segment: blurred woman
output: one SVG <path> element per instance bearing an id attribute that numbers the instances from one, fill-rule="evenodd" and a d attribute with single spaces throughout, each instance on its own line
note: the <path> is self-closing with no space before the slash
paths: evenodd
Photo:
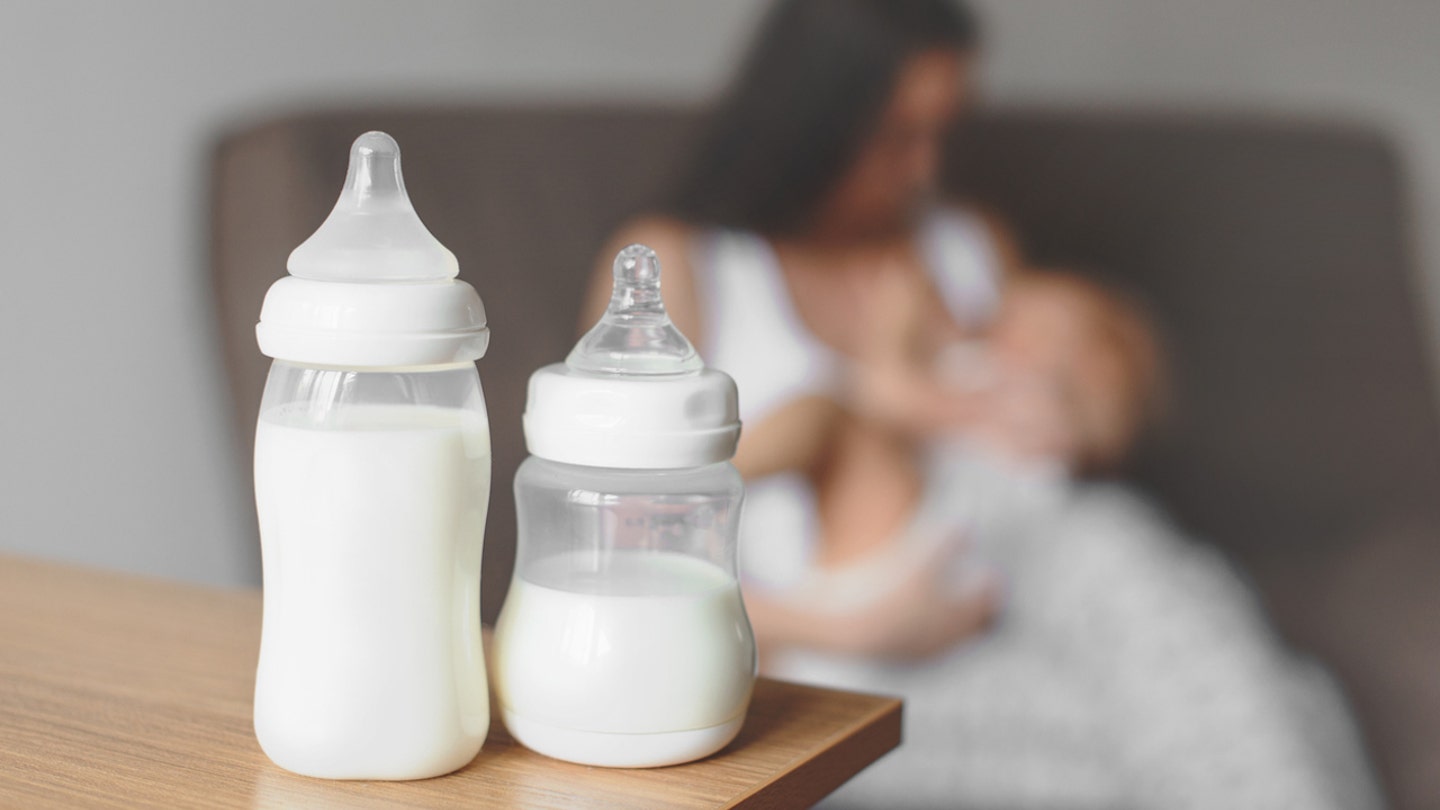
<path id="1" fill-rule="evenodd" d="M 904 806 L 1313 808 L 1366 805 L 1372 795 L 1343 709 L 1323 680 L 1283 656 L 1244 587 L 1216 555 L 1182 539 L 1140 499 L 1118 487 L 1084 481 L 1084 473 L 1118 465 L 1152 408 L 1159 360 L 1143 316 L 1120 297 L 1074 276 L 1030 270 L 1002 225 L 976 208 L 938 194 L 944 144 L 969 105 L 978 40 L 975 20 L 965 7 L 945 0 L 783 0 L 772 10 L 736 81 L 664 204 L 621 230 L 603 256 L 632 241 L 654 246 L 664 263 L 665 299 L 676 324 L 739 384 L 745 430 L 736 462 L 749 484 L 740 551 L 747 601 L 767 672 L 832 684 L 901 693 L 907 698 L 907 744 L 842 790 L 840 801 Z M 610 289 L 608 257 L 598 270 L 584 322 L 599 316 Z"/>

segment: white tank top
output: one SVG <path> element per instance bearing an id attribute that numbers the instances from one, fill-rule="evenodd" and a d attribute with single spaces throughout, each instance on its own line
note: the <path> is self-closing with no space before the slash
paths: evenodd
<path id="1" fill-rule="evenodd" d="M 741 420 L 755 425 L 782 406 L 804 396 L 838 396 L 842 358 L 809 333 L 795 308 L 773 247 L 759 235 L 747 232 L 715 231 L 696 239 L 693 260 L 706 333 L 700 336 L 708 364 L 731 375 L 737 381 Z M 741 571 L 750 584 L 778 588 L 795 583 L 808 569 L 818 526 L 814 494 L 807 480 L 799 473 L 784 473 L 749 482 L 741 527 Z M 943 208 L 926 217 L 916 238 L 931 278 L 957 321 L 963 325 L 980 326 L 992 315 L 998 302 L 1000 269 L 997 250 L 984 223 L 972 212 Z"/>

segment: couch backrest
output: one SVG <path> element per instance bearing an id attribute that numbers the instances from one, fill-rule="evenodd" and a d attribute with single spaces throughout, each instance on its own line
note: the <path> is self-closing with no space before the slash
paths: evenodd
<path id="1" fill-rule="evenodd" d="M 1134 475 L 1192 529 L 1242 557 L 1345 544 L 1384 516 L 1423 509 L 1440 491 L 1440 429 L 1424 343 L 1402 176 L 1394 151 L 1381 136 L 1359 127 L 1232 118 L 1044 113 L 993 116 L 968 136 L 950 183 L 972 190 L 1013 222 L 1036 261 L 1077 266 L 1136 293 L 1151 306 L 1166 340 L 1176 388 L 1171 424 L 1144 455 Z"/>

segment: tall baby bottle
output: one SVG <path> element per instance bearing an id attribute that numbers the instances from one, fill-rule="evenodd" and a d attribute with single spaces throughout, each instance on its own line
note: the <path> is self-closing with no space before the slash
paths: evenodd
<path id="1" fill-rule="evenodd" d="M 339 779 L 418 779 L 451 772 L 473 759 L 488 732 L 489 710 L 479 622 L 479 578 L 491 463 L 486 411 L 475 363 L 489 342 L 483 306 L 473 287 L 457 279 L 456 257 L 430 234 L 412 208 L 402 179 L 398 145 L 385 133 L 369 132 L 354 141 L 344 189 L 325 223 L 289 256 L 289 276 L 278 280 L 267 293 L 257 330 L 260 349 L 274 359 L 263 397 L 255 447 L 255 486 L 263 555 L 263 624 L 254 703 L 255 733 L 264 752 L 279 766 L 305 775 Z"/>
<path id="2" fill-rule="evenodd" d="M 497 695 L 507 729 L 520 743 L 542 754 L 583 764 L 619 767 L 653 767 L 685 762 L 714 753 L 735 737 L 743 722 L 756 672 L 756 649 L 736 578 L 736 537 L 744 485 L 730 461 L 739 435 L 736 387 L 728 375 L 706 368 L 687 339 L 671 324 L 660 298 L 658 261 L 650 249 L 632 244 L 615 260 L 613 297 L 604 316 L 562 363 L 544 367 L 531 377 L 523 429 L 531 456 L 519 468 L 515 483 L 519 531 L 516 569 L 496 630 L 493 652 Z"/>

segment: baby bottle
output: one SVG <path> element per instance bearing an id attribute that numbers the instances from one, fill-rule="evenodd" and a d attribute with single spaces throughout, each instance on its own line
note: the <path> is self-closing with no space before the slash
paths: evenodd
<path id="1" fill-rule="evenodd" d="M 472 760 L 488 732 L 489 710 L 479 622 L 479 578 L 491 463 L 487 414 L 474 361 L 484 354 L 489 339 L 483 305 L 472 286 L 457 280 L 456 257 L 430 234 L 414 211 L 403 184 L 398 146 L 388 134 L 370 131 L 355 140 L 341 197 L 321 227 L 289 256 L 289 274 L 269 288 L 257 328 L 260 349 L 274 360 L 266 385 L 256 434 L 255 487 L 263 556 L 263 623 L 254 704 L 255 733 L 264 752 L 281 767 L 310 776 L 343 779 L 417 779 L 451 772 Z"/>
<path id="2" fill-rule="evenodd" d="M 736 579 L 736 537 L 744 485 L 730 461 L 739 435 L 736 387 L 727 375 L 704 367 L 693 347 L 671 323 L 661 301 L 657 256 L 645 246 L 632 245 L 621 252 L 614 265 L 614 289 L 607 313 L 562 363 L 541 368 L 530 379 L 524 426 L 530 457 L 521 465 L 515 480 L 519 533 L 515 573 L 494 634 L 494 673 L 504 723 L 516 740 L 542 754 L 583 764 L 618 767 L 657 767 L 705 757 L 726 745 L 741 728 L 755 676 L 757 652 Z"/>

